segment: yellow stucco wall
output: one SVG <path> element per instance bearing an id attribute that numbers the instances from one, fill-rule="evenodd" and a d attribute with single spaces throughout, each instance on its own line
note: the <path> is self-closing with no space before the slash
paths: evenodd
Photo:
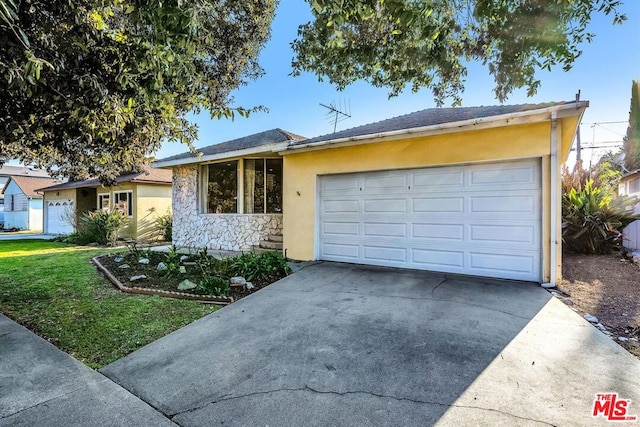
<path id="1" fill-rule="evenodd" d="M 171 212 L 172 190 L 171 185 L 137 184 L 137 196 L 135 208 L 135 214 L 137 221 L 136 240 L 148 240 L 157 239 L 160 235 L 157 229 L 156 221 L 158 217 Z"/>
<path id="2" fill-rule="evenodd" d="M 300 260 L 312 260 L 315 256 L 316 185 L 318 175 L 408 168 L 530 158 L 537 157 L 542 159 L 543 193 L 543 236 L 544 240 L 543 269 L 543 281 L 549 281 L 550 239 L 550 208 L 550 143 L 551 125 L 545 122 L 422 137 L 302 152 L 288 151 L 284 157 L 284 218 L 283 229 L 284 247 L 289 258 Z M 559 149 L 568 153 L 577 121 L 572 118 L 558 120 Z M 559 230 L 561 222 L 559 202 L 556 217 Z M 559 242 L 556 248 L 557 257 L 562 256 Z M 561 273 L 558 262 L 556 269 L 559 278 Z M 562 152 L 559 164 L 567 157 Z"/>

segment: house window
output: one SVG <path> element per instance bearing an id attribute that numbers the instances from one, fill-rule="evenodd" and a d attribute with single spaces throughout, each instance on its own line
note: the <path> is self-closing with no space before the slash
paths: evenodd
<path id="1" fill-rule="evenodd" d="M 110 208 L 110 195 L 108 194 L 98 194 L 98 204 L 97 209 L 100 210 L 108 211 Z"/>
<path id="2" fill-rule="evenodd" d="M 238 177 L 237 173 L 238 165 L 238 160 L 234 161 L 212 164 L 208 165 L 207 171 L 206 200 L 206 213 L 238 213 L 237 195 L 238 191 Z"/>
<path id="3" fill-rule="evenodd" d="M 132 217 L 133 215 L 132 191 L 125 191 L 121 192 L 113 192 L 114 198 L 114 205 L 115 209 L 122 213 L 124 217 L 125 216 Z"/>
<path id="4" fill-rule="evenodd" d="M 203 170 L 206 181 L 203 188 L 207 191 L 206 196 L 205 213 L 243 213 L 247 214 L 282 213 L 282 178 L 283 172 L 282 159 L 247 158 L 242 161 L 242 168 L 239 161 L 225 162 L 206 165 Z M 238 183 L 241 176 L 243 181 L 242 188 L 238 189 Z M 239 196 L 242 201 L 242 210 L 237 202 Z M 239 189 L 242 194 L 238 196 Z"/>

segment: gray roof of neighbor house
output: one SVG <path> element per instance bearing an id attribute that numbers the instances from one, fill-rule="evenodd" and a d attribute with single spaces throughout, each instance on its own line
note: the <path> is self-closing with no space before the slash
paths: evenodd
<path id="1" fill-rule="evenodd" d="M 30 167 L 10 165 L 3 165 L 0 169 L 0 176 L 21 176 L 44 177 L 49 177 L 47 171 L 40 169 L 35 169 Z"/>
<path id="2" fill-rule="evenodd" d="M 138 183 L 163 184 L 172 184 L 172 171 L 168 170 L 146 167 L 142 172 L 138 172 L 121 175 L 116 178 L 116 184 L 129 182 Z M 40 191 L 47 191 L 76 188 L 86 188 L 99 187 L 102 185 L 98 178 L 93 178 L 88 180 L 78 181 L 72 181 L 37 189 Z"/>
<path id="3" fill-rule="evenodd" d="M 364 125 L 292 143 L 289 147 L 304 146 L 321 142 L 368 136 L 374 136 L 390 132 L 466 121 L 531 111 L 552 107 L 573 104 L 579 107 L 583 105 L 573 102 L 551 102 L 549 103 L 509 105 L 468 107 L 440 108 L 427 109 Z"/>
<path id="4" fill-rule="evenodd" d="M 15 182 L 22 192 L 28 197 L 42 197 L 42 194 L 38 194 L 38 189 L 44 186 L 47 186 L 56 182 L 58 182 L 54 178 L 44 177 L 18 176 L 11 176 L 3 188 L 2 191 L 3 195 L 10 182 Z"/>
<path id="5" fill-rule="evenodd" d="M 195 153 L 188 152 L 154 161 L 154 166 L 158 167 L 162 167 L 182 164 L 195 163 L 208 160 L 208 158 L 229 153 L 240 152 L 239 155 L 242 155 L 242 151 L 263 146 L 284 143 L 289 143 L 297 141 L 305 140 L 305 137 L 289 132 L 279 128 L 268 130 L 232 140 L 223 142 L 198 149 Z"/>

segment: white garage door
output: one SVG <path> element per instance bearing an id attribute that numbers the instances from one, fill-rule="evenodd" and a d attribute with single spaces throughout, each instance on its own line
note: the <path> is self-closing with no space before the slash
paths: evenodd
<path id="1" fill-rule="evenodd" d="M 325 260 L 410 268 L 474 275 L 534 281 L 539 281 L 541 276 L 541 194 L 540 161 L 537 159 L 502 163 L 321 176 L 319 182 L 319 235 L 318 244 L 319 258 Z"/>
<path id="2" fill-rule="evenodd" d="M 62 200 L 53 200 L 47 202 L 47 233 L 54 234 L 69 234 L 74 231 L 72 226 L 69 222 L 70 214 L 71 216 L 74 208 L 74 201 Z"/>

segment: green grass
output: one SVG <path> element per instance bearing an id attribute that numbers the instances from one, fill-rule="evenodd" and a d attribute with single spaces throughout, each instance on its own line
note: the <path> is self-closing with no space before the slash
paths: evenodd
<path id="1" fill-rule="evenodd" d="M 68 244 L 38 240 L 0 241 L 0 311 L 48 340 L 61 349 L 93 368 L 99 368 L 205 315 L 215 311 L 218 307 L 194 302 L 151 296 L 123 294 L 99 274 L 90 260 L 93 256 L 116 251 L 112 249 L 101 249 L 72 246 Z"/>

